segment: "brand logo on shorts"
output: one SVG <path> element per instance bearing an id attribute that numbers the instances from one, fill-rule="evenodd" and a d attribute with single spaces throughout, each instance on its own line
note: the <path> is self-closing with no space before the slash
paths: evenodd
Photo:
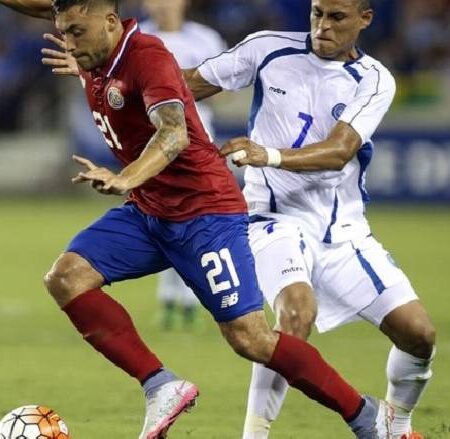
<path id="1" fill-rule="evenodd" d="M 273 86 L 269 87 L 269 90 L 275 93 L 283 95 L 285 95 L 288 93 L 284 90 L 279 88 L 271 87 Z"/>
<path id="2" fill-rule="evenodd" d="M 239 300 L 239 295 L 238 293 L 234 293 L 232 294 L 223 296 L 221 305 L 221 309 L 228 308 L 233 306 L 237 304 Z"/>
<path id="3" fill-rule="evenodd" d="M 303 268 L 299 267 L 290 267 L 292 268 L 282 270 L 281 274 L 283 275 L 291 273 L 300 272 L 298 271 L 303 271 Z"/>
<path id="4" fill-rule="evenodd" d="M 110 87 L 107 93 L 107 97 L 109 105 L 115 110 L 119 110 L 123 108 L 125 103 L 124 97 L 123 96 L 120 90 L 116 87 L 112 86 L 113 87 Z"/>
<path id="5" fill-rule="evenodd" d="M 338 120 L 341 116 L 346 108 L 346 104 L 342 103 L 339 103 L 335 105 L 332 110 L 332 115 L 335 120 Z"/>

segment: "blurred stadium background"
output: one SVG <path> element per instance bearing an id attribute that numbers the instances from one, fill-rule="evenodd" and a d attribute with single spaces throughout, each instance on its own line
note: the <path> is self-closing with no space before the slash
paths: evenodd
<path id="1" fill-rule="evenodd" d="M 50 23 L 23 17 L 0 6 L 0 226 L 0 416 L 16 406 L 32 403 L 48 404 L 62 413 L 77 439 L 110 439 L 138 436 L 143 404 L 137 387 L 83 344 L 44 292 L 41 276 L 73 235 L 119 199 L 105 198 L 71 186 L 69 177 L 75 170 L 69 156 L 76 151 L 106 164 L 112 161 L 85 107 L 77 79 L 56 78 L 40 63 L 41 33 L 54 29 Z M 368 211 L 375 233 L 409 275 L 436 323 L 439 339 L 435 376 L 416 416 L 417 426 L 429 438 L 450 438 L 450 306 L 448 301 L 450 249 L 450 0 L 372 0 L 376 11 L 374 24 L 361 38 L 361 48 L 384 62 L 394 73 L 398 86 L 397 98 L 375 139 L 376 154 L 368 176 L 368 188 L 373 199 Z M 110 290 L 130 309 L 142 333 L 171 368 L 199 383 L 203 393 L 198 410 L 175 426 L 171 438 L 238 439 L 244 415 L 249 365 L 235 357 L 222 341 L 209 317 L 204 312 L 190 333 L 180 327 L 170 332 L 162 331 L 155 293 L 155 279 L 146 279 L 116 286 Z M 308 30 L 309 0 L 192 0 L 189 17 L 217 29 L 230 47 L 251 32 L 264 29 Z M 357 324 L 323 336 L 313 335 L 313 340 L 331 362 L 362 390 L 382 396 L 385 388 L 383 369 L 389 345 L 373 328 Z M 273 432 L 273 439 L 350 437 L 338 418 L 297 395 L 291 395 Z M 238 94 L 226 94 L 213 101 L 217 142 L 243 133 L 252 90 Z M 148 19 L 139 0 L 122 1 L 124 15 Z"/>

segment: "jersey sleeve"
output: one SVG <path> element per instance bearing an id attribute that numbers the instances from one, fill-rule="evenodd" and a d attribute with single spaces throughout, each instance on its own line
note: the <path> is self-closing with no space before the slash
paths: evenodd
<path id="1" fill-rule="evenodd" d="M 258 50 L 257 43 L 257 39 L 252 34 L 243 41 L 230 50 L 226 51 L 215 57 L 206 60 L 198 69 L 201 76 L 211 84 L 222 88 L 226 90 L 237 90 L 250 86 L 255 80 L 258 66 L 257 59 L 257 54 Z"/>
<path id="2" fill-rule="evenodd" d="M 177 102 L 184 106 L 184 96 L 185 96 L 181 72 L 172 54 L 163 48 L 158 48 L 156 51 L 150 48 L 141 50 L 138 58 L 135 64 L 136 72 L 136 76 L 135 84 L 136 90 L 142 97 L 145 104 L 147 113 L 149 113 L 158 106 L 167 103 Z"/>
<path id="3" fill-rule="evenodd" d="M 340 118 L 340 120 L 351 125 L 360 136 L 363 144 L 369 141 L 375 131 L 389 108 L 395 95 L 396 87 L 395 80 L 391 74 L 385 69 L 380 66 L 373 65 L 370 70 L 362 79 L 358 87 L 355 97 L 347 106 Z"/>

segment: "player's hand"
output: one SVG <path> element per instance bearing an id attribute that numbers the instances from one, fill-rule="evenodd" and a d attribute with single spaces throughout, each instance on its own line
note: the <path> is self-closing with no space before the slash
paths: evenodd
<path id="1" fill-rule="evenodd" d="M 78 65 L 75 58 L 71 54 L 66 51 L 66 42 L 64 37 L 58 37 L 52 34 L 46 33 L 43 36 L 44 39 L 56 45 L 59 50 L 44 48 L 40 51 L 43 54 L 42 63 L 52 67 L 52 72 L 57 75 L 69 75 L 78 76 L 79 72 Z"/>
<path id="2" fill-rule="evenodd" d="M 129 191 L 128 183 L 125 177 L 115 174 L 108 169 L 103 167 L 98 167 L 91 161 L 85 158 L 79 156 L 73 155 L 73 160 L 84 166 L 86 170 L 78 173 L 76 177 L 72 178 L 72 183 L 76 184 L 90 182 L 92 187 L 100 193 L 105 194 L 122 195 Z"/>
<path id="3" fill-rule="evenodd" d="M 268 160 L 267 152 L 265 148 L 252 141 L 247 137 L 238 137 L 230 140 L 222 147 L 220 151 L 221 155 L 226 156 L 231 154 L 233 163 L 239 167 L 247 165 L 258 167 L 262 167 L 267 166 Z"/>

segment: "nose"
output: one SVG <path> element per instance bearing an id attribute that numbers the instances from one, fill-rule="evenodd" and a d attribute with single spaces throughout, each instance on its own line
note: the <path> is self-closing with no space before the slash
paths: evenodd
<path id="1" fill-rule="evenodd" d="M 322 18 L 318 19 L 317 25 L 317 29 L 322 33 L 330 28 L 330 20 L 325 17 L 320 17 Z"/>
<path id="2" fill-rule="evenodd" d="M 72 53 L 76 48 L 76 46 L 74 38 L 68 35 L 66 37 L 66 48 L 67 52 Z"/>

